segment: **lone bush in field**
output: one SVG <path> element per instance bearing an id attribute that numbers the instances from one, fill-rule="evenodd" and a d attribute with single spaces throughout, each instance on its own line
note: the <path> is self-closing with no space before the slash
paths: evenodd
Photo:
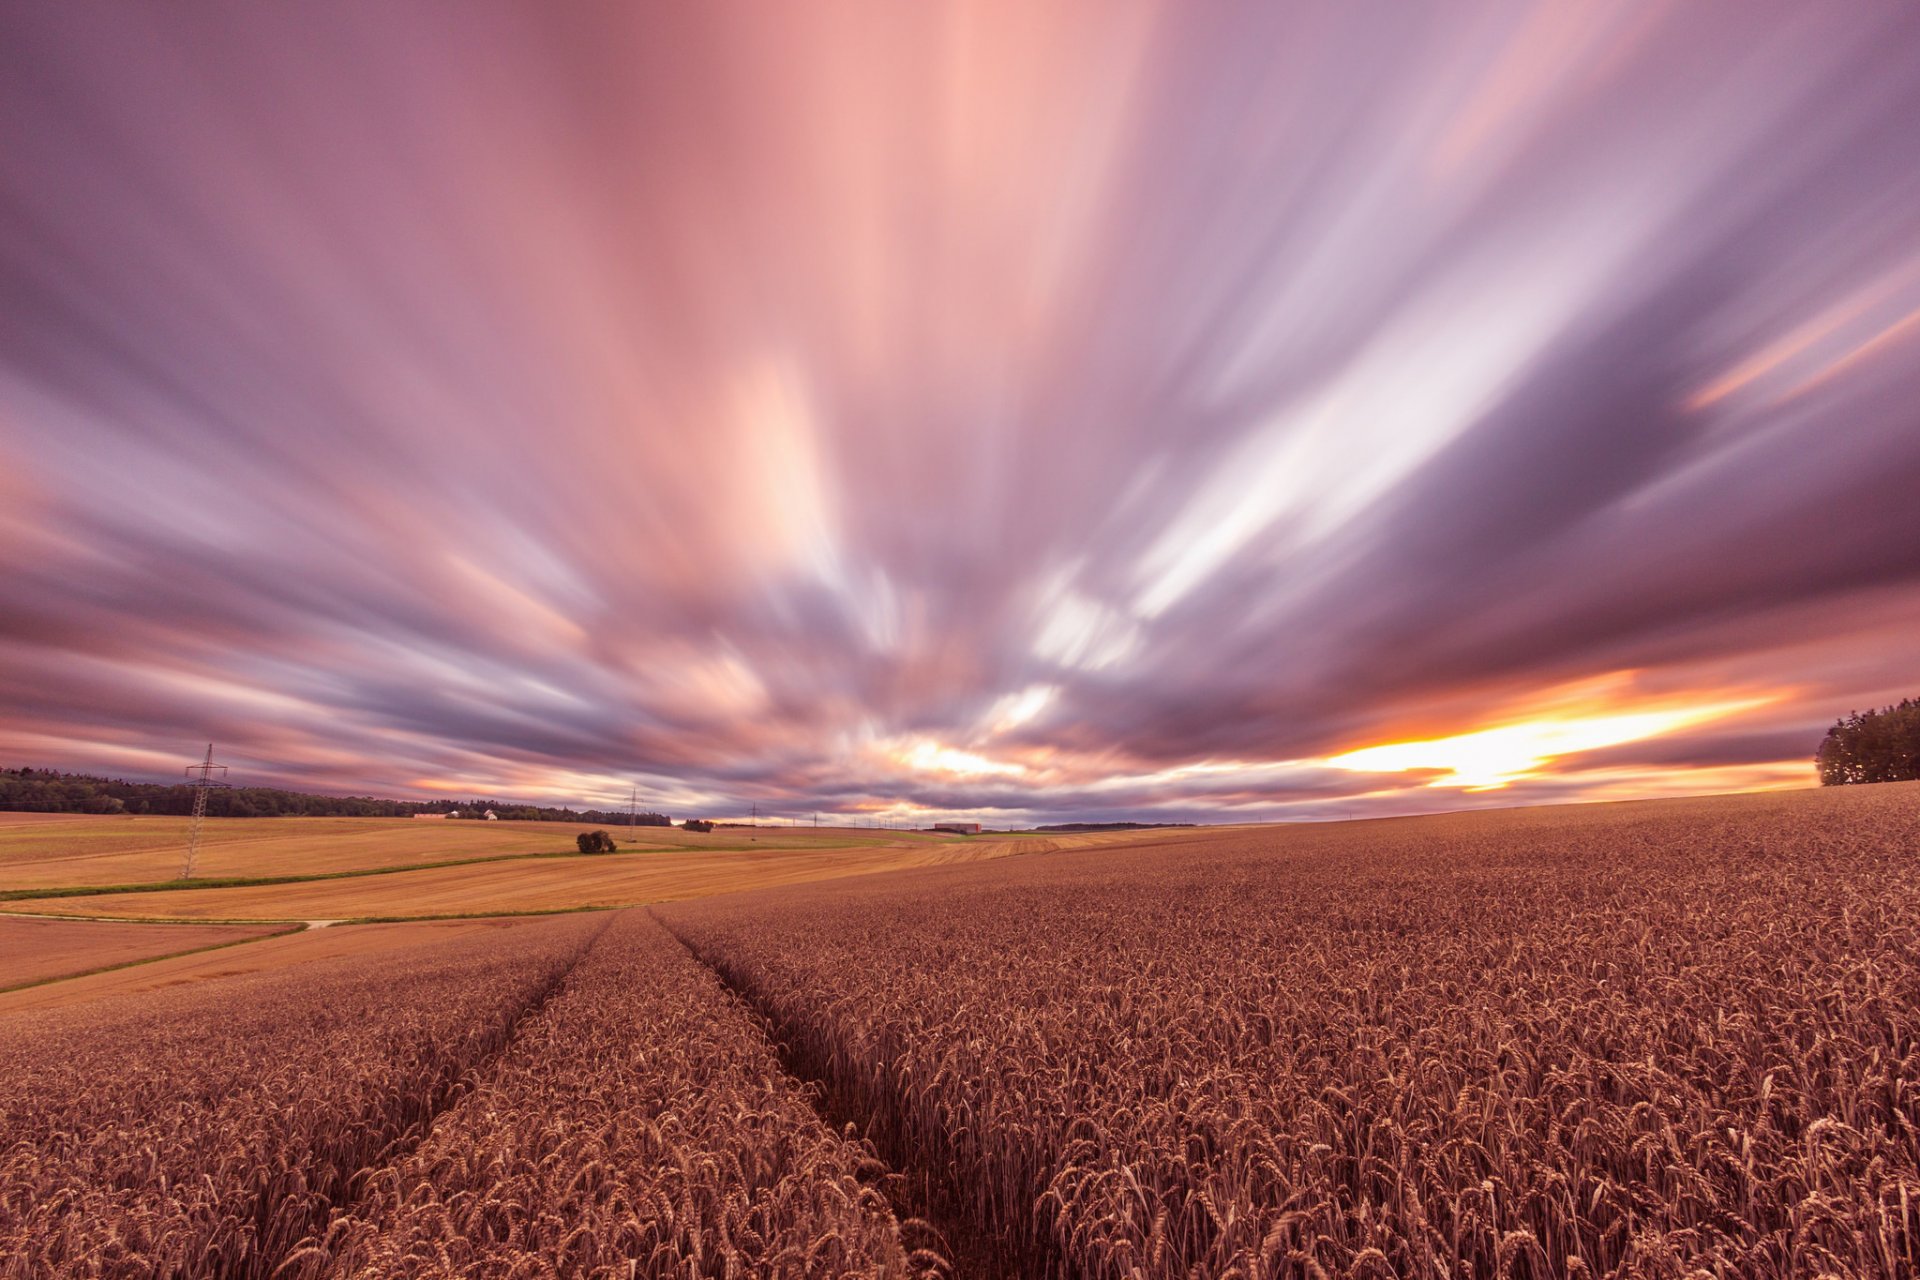
<path id="1" fill-rule="evenodd" d="M 1816 762 L 1823 786 L 1914 780 L 1920 777 L 1920 699 L 1907 699 L 1879 711 L 1855 712 L 1836 722 L 1818 748 Z"/>
<path id="2" fill-rule="evenodd" d="M 603 830 L 597 830 L 592 832 L 582 833 L 577 836 L 577 846 L 581 854 L 615 853 L 616 845 L 610 834 Z"/>
<path id="3" fill-rule="evenodd" d="M 706 820 L 688 819 L 683 824 L 683 829 L 688 831 L 702 833 L 714 831 L 714 823 Z"/>

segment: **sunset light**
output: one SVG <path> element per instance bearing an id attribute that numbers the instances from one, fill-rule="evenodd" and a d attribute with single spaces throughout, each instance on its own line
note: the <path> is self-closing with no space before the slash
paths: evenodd
<path id="1" fill-rule="evenodd" d="M 516 6 L 472 16 L 419 5 L 97 6 L 80 0 L 0 11 L 0 224 L 0 758 L 53 769 L 142 771 L 215 742 L 236 776 L 327 793 L 427 797 L 469 793 L 722 814 L 968 812 L 1003 827 L 1077 818 L 1268 821 L 1770 785 L 1805 772 L 1832 717 L 1904 694 L 1920 607 L 1920 132 L 1891 125 L 1920 113 L 1920 19 L 1911 5 L 1734 7 L 1470 0 L 1465 8 L 1136 5 Z"/>
<path id="2" fill-rule="evenodd" d="M 953 775 L 959 777 L 1016 776 L 1024 772 L 1024 766 L 1014 762 L 996 761 L 979 754 L 923 740 L 902 756 L 903 763 L 913 770 L 924 773 Z"/>
<path id="3" fill-rule="evenodd" d="M 1407 0 L 1403 2 L 555 0 L 15 0 L 0 12 L 0 1280 L 512 1280 L 1271 1280 L 1920 1278 L 1920 874 L 1920 0 Z"/>
<path id="4" fill-rule="evenodd" d="M 1747 700 L 1676 709 L 1514 723 L 1442 738 L 1385 744 L 1332 756 L 1327 763 L 1353 771 L 1397 773 L 1414 771 L 1438 774 L 1426 779 L 1426 785 L 1479 791 L 1498 789 L 1536 773 L 1542 766 L 1565 756 L 1647 739 L 1711 721 L 1762 705 L 1763 700 Z"/>

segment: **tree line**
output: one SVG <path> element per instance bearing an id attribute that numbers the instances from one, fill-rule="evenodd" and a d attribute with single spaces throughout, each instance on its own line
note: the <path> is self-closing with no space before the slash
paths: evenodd
<path id="1" fill-rule="evenodd" d="M 480 819 L 489 809 L 501 820 L 585 822 L 627 826 L 627 811 L 522 805 L 487 799 L 416 802 L 365 797 L 337 797 L 260 787 L 213 788 L 208 795 L 207 813 L 211 817 L 407 817 L 428 812 Z M 0 810 L 59 813 L 189 815 L 193 810 L 194 788 L 188 785 L 144 783 L 29 768 L 0 770 Z M 669 816 L 650 812 L 633 815 L 634 825 L 672 826 Z"/>
<path id="2" fill-rule="evenodd" d="M 1817 750 L 1816 763 L 1823 786 L 1920 779 L 1920 699 L 1910 698 L 1877 711 L 1853 712 L 1833 724 Z"/>

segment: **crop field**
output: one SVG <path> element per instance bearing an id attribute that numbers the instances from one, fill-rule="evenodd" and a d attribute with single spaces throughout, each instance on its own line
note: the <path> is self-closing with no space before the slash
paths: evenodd
<path id="1" fill-rule="evenodd" d="M 159 957 L 197 951 L 270 934 L 272 927 L 175 925 L 161 926 L 0 916 L 0 992 L 52 979 Z"/>
<path id="2" fill-rule="evenodd" d="M 288 817 L 211 819 L 204 828 L 197 872 L 202 877 L 248 877 L 326 873 L 402 866 L 464 858 L 570 850 L 577 828 L 569 824 Z M 180 816 L 93 816 L 60 824 L 24 823 L 0 825 L 0 884 L 10 889 L 163 882 L 178 876 L 184 859 L 189 819 Z"/>
<path id="3" fill-rule="evenodd" d="M 946 839 L 921 833 L 796 827 L 725 828 L 705 834 L 664 827 L 627 828 L 547 822 L 278 817 L 209 820 L 204 829 L 197 876 L 210 879 L 329 874 L 402 867 L 467 859 L 573 852 L 577 833 L 607 828 L 626 850 L 810 850 L 938 845 Z M 189 818 L 168 816 L 99 816 L 8 814 L 0 824 L 0 891 L 156 883 L 177 878 L 184 860 Z"/>
<path id="4" fill-rule="evenodd" d="M 284 926 L 242 927 L 232 931 L 260 937 L 258 941 L 179 953 L 166 941 L 177 930 L 199 930 L 202 926 L 73 922 L 72 926 L 87 925 L 128 931 L 136 937 L 154 939 L 153 946 L 167 946 L 160 959 L 94 972 L 95 964 L 85 964 L 86 975 L 0 992 L 0 1018 L 10 1013 L 68 1007 L 96 1002 L 109 1011 L 128 997 L 158 992 L 173 997 L 181 988 L 257 974 L 276 973 L 350 957 L 365 963 L 375 963 L 379 955 L 453 943 L 466 936 L 485 935 L 488 945 L 501 945 L 510 931 L 546 923 L 544 916 L 367 925 L 283 932 Z M 405 959 L 390 962 L 395 972 L 404 971 Z"/>
<path id="5" fill-rule="evenodd" d="M 836 1112 L 860 1116 L 877 1147 L 1013 1274 L 1033 1276 L 1915 1276 L 1920 1268 L 1920 785 L 1325 826 L 1284 839 L 1239 836 L 889 877 L 839 888 L 679 904 L 657 915 L 773 1020 L 799 1071 L 826 1084 Z"/>
<path id="6" fill-rule="evenodd" d="M 435 947 L 373 951 L 152 998 L 88 1004 L 10 1018 L 0 1057 L 0 1115 L 12 1144 L 0 1158 L 0 1276 L 487 1276 L 565 1274 L 683 1274 L 900 1275 L 933 1268 L 892 1213 L 871 1148 L 830 1128 L 780 1062 L 757 1017 L 645 913 L 520 923 L 502 937 L 462 937 Z"/>
<path id="7" fill-rule="evenodd" d="M 657 1275 L 901 1275 L 920 1267 L 886 1197 L 871 1184 L 880 1166 L 864 1143 L 838 1134 L 815 1112 L 804 1089 L 785 1072 L 755 1016 L 649 916 L 622 913 L 478 1087 L 438 1121 L 424 1143 L 367 1178 L 359 1200 L 291 1258 L 281 1274 L 299 1277 L 380 1277 L 421 1274 L 496 1277 L 539 1273 L 543 1265 L 567 1275 Z"/>
<path id="8" fill-rule="evenodd" d="M 0 1154 L 0 1276 L 128 1275 L 261 1276 L 298 1241 L 326 1225 L 331 1205 L 349 1198 L 354 1177 L 433 1116 L 458 1091 L 468 1070 L 494 1053 L 519 1020 L 553 991 L 605 918 L 567 917 L 516 930 L 509 948 L 479 934 L 448 945 L 261 974 L 118 1001 L 9 1015 L 0 1045 L 0 1128 L 10 1143 Z"/>
<path id="9" fill-rule="evenodd" d="M 745 849 L 634 851 L 623 846 L 612 855 L 531 857 L 306 882 L 21 899 L 0 904 L 6 911 L 131 919 L 228 920 L 327 920 L 564 910 L 585 907 L 614 907 L 907 868 L 1035 854 L 1113 840 L 1111 836 L 1077 836 L 1046 840 L 947 839 L 894 844 L 826 842 Z"/>
<path id="10" fill-rule="evenodd" d="M 285 949 L 288 962 L 29 1008 L 0 1006 L 0 1277 L 770 1276 L 1245 1277 L 1899 1277 L 1920 1274 L 1920 784 L 1260 829 L 1143 832 L 1094 844 L 534 921 L 336 927 L 122 971 L 128 975 Z"/>

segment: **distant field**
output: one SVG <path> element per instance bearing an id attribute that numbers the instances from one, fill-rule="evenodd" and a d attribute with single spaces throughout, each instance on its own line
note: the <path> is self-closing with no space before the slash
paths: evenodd
<path id="1" fill-rule="evenodd" d="M 260 942 L 176 956 L 171 948 L 160 954 L 172 957 L 0 994 L 0 1018 L 16 1013 L 105 1002 L 102 1007 L 134 1008 L 149 994 L 250 975 L 290 971 L 319 962 L 358 957 L 377 961 L 381 956 L 479 935 L 505 940 L 511 931 L 542 923 L 543 917 L 512 919 L 469 920 L 367 925 L 308 930 L 272 936 L 273 928 L 228 928 L 186 925 L 141 925 L 106 922 L 48 922 L 64 928 L 94 927 L 109 930 L 142 931 L 129 936 L 162 940 L 204 931 L 259 936 Z M 0 918 L 0 926 L 10 926 L 18 920 Z"/>
<path id="2" fill-rule="evenodd" d="M 66 915 L 195 920 L 338 920 L 374 917 L 488 914 L 632 905 L 847 876 L 1043 852 L 1064 843 L 975 839 L 887 844 L 802 844 L 774 837 L 769 848 L 693 852 L 684 850 L 514 860 L 303 883 L 22 900 L 0 904 L 0 910 Z"/>
<path id="3" fill-rule="evenodd" d="M 82 823 L 97 822 L 101 818 L 96 815 L 72 813 L 43 813 L 0 810 L 0 828 L 17 825 L 42 825 L 77 822 Z"/>
<path id="4" fill-rule="evenodd" d="M 205 824 L 196 875 L 200 878 L 314 875 L 505 855 L 572 852 L 579 832 L 604 829 L 613 833 L 623 849 L 810 849 L 940 844 L 948 839 L 918 833 L 800 827 L 726 828 L 702 835 L 675 828 L 553 823 L 290 817 L 210 820 Z M 155 883 L 178 877 L 184 858 L 189 822 L 185 817 L 0 814 L 0 890 Z"/>
<path id="5" fill-rule="evenodd" d="M 243 926 L 151 925 L 0 916 L 0 992 L 27 984 L 162 956 L 175 955 L 272 933 L 271 927 Z"/>

